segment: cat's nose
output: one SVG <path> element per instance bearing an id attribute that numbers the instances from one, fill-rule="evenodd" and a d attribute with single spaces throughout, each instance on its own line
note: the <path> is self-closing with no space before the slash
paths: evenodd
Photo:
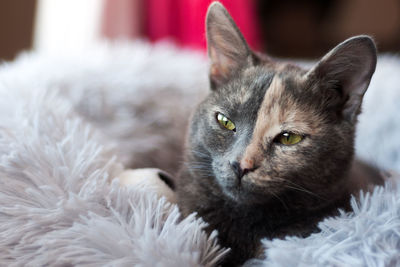
<path id="1" fill-rule="evenodd" d="M 234 172 L 238 178 L 239 179 L 241 179 L 245 174 L 254 170 L 254 165 L 252 166 L 248 165 L 242 166 L 242 164 L 236 161 L 230 162 Z"/>
<path id="2" fill-rule="evenodd" d="M 242 169 L 246 169 L 251 170 L 255 169 L 255 165 L 254 160 L 247 157 L 243 157 L 240 162 L 240 166 Z"/>

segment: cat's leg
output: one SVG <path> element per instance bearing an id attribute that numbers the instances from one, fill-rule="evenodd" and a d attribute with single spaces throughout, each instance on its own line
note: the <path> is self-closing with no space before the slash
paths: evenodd
<path id="1" fill-rule="evenodd" d="M 165 197 L 168 201 L 172 203 L 176 203 L 176 195 L 174 191 L 175 185 L 173 178 L 167 173 L 159 169 L 153 168 L 146 168 L 142 169 L 130 169 L 126 170 L 116 177 L 119 179 L 120 183 L 126 186 L 140 186 L 150 192 L 154 192 L 160 197 Z"/>

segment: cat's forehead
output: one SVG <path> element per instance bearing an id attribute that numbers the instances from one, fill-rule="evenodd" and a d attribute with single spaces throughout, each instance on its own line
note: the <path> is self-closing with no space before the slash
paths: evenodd
<path id="1" fill-rule="evenodd" d="M 293 128 L 297 131 L 304 132 L 311 131 L 310 118 L 317 119 L 315 118 L 319 115 L 314 112 L 306 102 L 302 101 L 304 97 L 300 97 L 304 88 L 301 88 L 301 81 L 299 80 L 288 79 L 281 75 L 275 75 L 272 80 L 269 87 L 266 92 L 262 102 L 260 105 L 257 118 L 256 127 L 259 126 L 265 129 L 264 131 L 268 131 L 272 134 L 276 134 L 285 129 L 282 128 L 288 127 Z"/>
<path id="2" fill-rule="evenodd" d="M 280 79 L 284 89 L 292 90 L 296 89 L 303 83 L 307 70 L 304 69 L 296 65 L 289 63 L 266 63 L 258 66 L 247 68 L 243 71 L 243 75 L 242 78 L 248 83 L 252 81 L 257 81 L 257 83 L 267 82 L 269 76 L 270 78 L 272 75 L 275 79 L 277 77 Z"/>
<path id="3" fill-rule="evenodd" d="M 303 94 L 308 93 L 303 91 L 304 83 L 304 79 L 306 71 L 292 64 L 267 64 L 250 67 L 245 69 L 226 86 L 220 93 L 221 96 L 227 99 L 232 106 L 236 106 L 248 102 L 261 104 L 261 100 L 265 98 L 268 95 L 274 101 L 280 101 L 283 105 L 289 96 L 289 98 L 303 98 Z M 279 87 L 276 82 L 271 88 L 271 85 L 274 80 L 279 80 Z"/>
<path id="4" fill-rule="evenodd" d="M 237 122 L 240 121 L 254 129 L 258 129 L 260 138 L 263 136 L 273 136 L 284 130 L 291 130 L 295 132 L 308 133 L 312 133 L 325 118 L 324 113 L 320 111 L 318 103 L 320 100 L 318 96 L 308 88 L 309 86 L 306 70 L 291 64 L 279 64 L 275 63 L 255 66 L 245 69 L 226 86 L 221 90 L 216 92 L 217 96 L 212 98 L 214 105 L 226 115 Z"/>
<path id="5" fill-rule="evenodd" d="M 310 105 L 314 100 L 315 96 L 308 90 L 305 75 L 307 71 L 291 64 L 275 64 L 246 69 L 243 73 L 240 82 L 231 85 L 237 87 L 231 99 L 242 107 L 241 114 L 253 113 L 255 120 L 255 128 L 259 130 L 262 128 L 263 135 L 267 134 L 272 135 L 279 133 L 286 127 L 300 132 L 310 132 L 314 128 L 313 123 L 321 121 L 321 114 Z M 242 103 L 251 103 L 249 106 Z"/>

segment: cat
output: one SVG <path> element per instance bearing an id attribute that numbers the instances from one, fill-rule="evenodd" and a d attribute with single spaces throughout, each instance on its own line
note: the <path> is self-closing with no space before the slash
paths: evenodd
<path id="1" fill-rule="evenodd" d="M 183 215 L 195 212 L 209 224 L 207 231 L 218 230 L 220 244 L 232 250 L 221 264 L 225 266 L 238 265 L 253 257 L 261 257 L 263 253 L 261 238 L 282 238 L 289 235 L 306 236 L 318 230 L 316 224 L 325 217 L 337 214 L 338 208 L 349 209 L 349 197 L 362 189 L 366 189 L 369 182 L 352 170 L 352 165 L 362 166 L 353 160 L 355 128 L 363 96 L 368 87 L 376 66 L 376 46 L 369 36 L 356 36 L 341 43 L 322 58 L 315 66 L 308 70 L 293 64 L 276 61 L 266 55 L 252 51 L 227 11 L 221 3 L 215 2 L 209 6 L 206 19 L 206 30 L 208 53 L 210 60 L 210 94 L 197 107 L 190 120 L 183 165 L 176 181 L 176 191 L 178 204 Z"/>

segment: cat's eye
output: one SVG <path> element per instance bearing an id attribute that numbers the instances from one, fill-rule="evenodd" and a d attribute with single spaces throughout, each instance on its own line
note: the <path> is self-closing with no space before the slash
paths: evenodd
<path id="1" fill-rule="evenodd" d="M 284 132 L 277 136 L 276 141 L 284 145 L 293 145 L 299 143 L 303 138 L 303 136 L 295 133 L 288 132 Z"/>
<path id="2" fill-rule="evenodd" d="M 219 124 L 223 127 L 227 129 L 235 132 L 236 131 L 236 127 L 234 123 L 231 120 L 221 113 L 218 112 L 216 115 L 216 118 Z"/>

